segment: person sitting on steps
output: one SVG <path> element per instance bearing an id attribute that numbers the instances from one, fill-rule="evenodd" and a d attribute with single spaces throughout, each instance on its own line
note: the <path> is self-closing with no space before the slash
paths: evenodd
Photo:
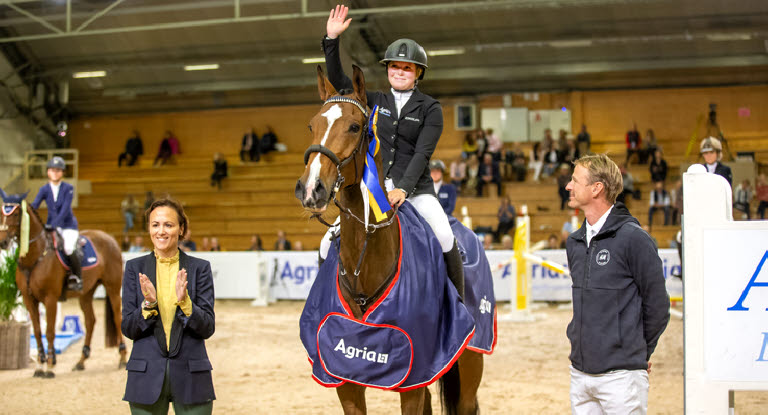
<path id="1" fill-rule="evenodd" d="M 78 223 L 73 213 L 71 204 L 74 194 L 74 186 L 61 180 L 66 166 L 64 159 L 55 155 L 47 164 L 47 175 L 49 179 L 48 183 L 42 186 L 32 204 L 36 211 L 44 200 L 48 210 L 46 225 L 46 230 L 50 232 L 58 232 L 63 240 L 64 250 L 70 261 L 70 274 L 67 281 L 67 288 L 73 291 L 82 291 L 82 280 L 81 255 L 77 248 L 79 238 Z"/>

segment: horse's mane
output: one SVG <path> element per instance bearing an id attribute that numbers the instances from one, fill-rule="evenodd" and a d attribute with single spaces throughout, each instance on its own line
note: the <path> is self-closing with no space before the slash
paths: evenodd
<path id="1" fill-rule="evenodd" d="M 41 224 L 43 224 L 43 221 L 39 215 L 36 209 L 30 204 L 28 204 L 29 209 L 34 215 Z"/>
<path id="2" fill-rule="evenodd" d="M 338 92 L 338 95 L 344 96 L 348 95 L 352 95 L 355 93 L 354 89 L 342 89 L 336 92 Z"/>

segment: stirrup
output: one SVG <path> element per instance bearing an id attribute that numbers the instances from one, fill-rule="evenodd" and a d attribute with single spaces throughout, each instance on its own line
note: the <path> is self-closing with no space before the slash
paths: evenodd
<path id="1" fill-rule="evenodd" d="M 82 279 L 77 276 L 73 275 L 68 276 L 67 285 L 67 289 L 73 291 L 82 291 L 83 288 Z"/>

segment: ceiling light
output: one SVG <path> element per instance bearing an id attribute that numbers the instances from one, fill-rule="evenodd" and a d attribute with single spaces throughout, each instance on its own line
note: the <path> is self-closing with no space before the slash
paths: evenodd
<path id="1" fill-rule="evenodd" d="M 750 34 L 746 33 L 715 33 L 713 34 L 707 34 L 706 38 L 711 41 L 728 41 L 749 40 L 752 38 Z"/>
<path id="2" fill-rule="evenodd" d="M 219 69 L 219 64 L 200 64 L 198 65 L 188 65 L 184 66 L 184 70 L 186 71 L 207 70 L 214 70 Z"/>
<path id="3" fill-rule="evenodd" d="M 548 42 L 549 46 L 557 48 L 570 48 L 583 47 L 587 47 L 592 45 L 592 40 L 588 39 L 579 39 L 575 40 L 564 40 L 552 41 Z"/>
<path id="4" fill-rule="evenodd" d="M 324 63 L 325 61 L 325 57 L 312 57 L 310 58 L 303 58 L 302 61 L 303 64 L 309 64 L 320 63 Z"/>
<path id="5" fill-rule="evenodd" d="M 466 53 L 464 48 L 453 48 L 451 49 L 436 49 L 427 51 L 427 55 L 430 56 L 441 56 L 458 55 Z"/>
<path id="6" fill-rule="evenodd" d="M 86 78 L 105 77 L 106 75 L 106 71 L 86 71 L 82 72 L 77 72 L 73 73 L 73 78 Z"/>

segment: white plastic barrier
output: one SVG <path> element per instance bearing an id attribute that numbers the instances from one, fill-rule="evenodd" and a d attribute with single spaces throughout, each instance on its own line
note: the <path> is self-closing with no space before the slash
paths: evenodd
<path id="1" fill-rule="evenodd" d="M 684 270 L 685 378 L 685 413 L 690 414 L 724 414 L 728 412 L 729 390 L 768 390 L 768 283 L 768 221 L 732 221 L 731 188 L 723 177 L 703 172 L 702 166 L 692 166 L 684 176 L 685 195 L 683 225 Z"/>

